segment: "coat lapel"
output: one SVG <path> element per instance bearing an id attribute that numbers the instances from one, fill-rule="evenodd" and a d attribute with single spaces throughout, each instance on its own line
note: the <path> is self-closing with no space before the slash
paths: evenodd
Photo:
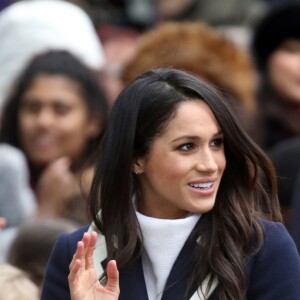
<path id="1" fill-rule="evenodd" d="M 212 285 L 205 298 L 201 291 L 206 291 L 208 283 L 208 279 L 204 280 L 201 287 L 190 283 L 190 275 L 193 274 L 194 262 L 192 258 L 194 257 L 197 243 L 197 241 L 190 241 L 188 240 L 185 244 L 178 256 L 172 268 L 169 276 L 167 280 L 166 287 L 161 299 L 162 300 L 181 300 L 185 299 L 196 300 L 204 300 L 208 299 L 216 287 L 217 285 L 217 280 L 214 280 Z M 187 286 L 189 288 L 187 291 Z"/>
<path id="2" fill-rule="evenodd" d="M 196 300 L 204 300 L 208 299 L 217 286 L 217 280 L 214 280 L 206 298 L 202 295 L 201 290 L 206 292 L 208 281 L 205 279 L 200 288 L 194 285 L 190 285 L 189 279 L 189 274 L 192 274 L 194 265 L 192 259 L 196 246 L 197 241 L 187 241 L 178 256 L 172 268 L 166 284 L 166 288 L 162 296 L 161 300 L 181 300 L 185 299 Z M 142 266 L 142 261 L 140 257 L 123 270 L 120 270 L 120 290 L 121 292 L 119 300 L 148 300 L 148 298 Z M 96 228 L 93 224 L 89 228 L 88 232 L 94 231 L 98 232 L 98 236 L 94 252 L 94 267 L 99 278 L 102 276 L 107 263 L 107 252 L 105 238 Z M 104 286 L 106 282 L 105 278 L 101 282 Z M 189 285 L 190 287 L 188 291 L 186 289 Z"/>
<path id="3" fill-rule="evenodd" d="M 103 274 L 106 264 L 105 262 L 107 257 L 107 252 L 105 238 L 99 231 L 95 226 L 93 222 L 87 231 L 89 232 L 96 231 L 98 234 L 93 256 L 94 260 L 94 267 L 96 272 L 98 276 L 99 279 Z"/>
<path id="4" fill-rule="evenodd" d="M 193 261 L 192 257 L 195 250 L 196 243 L 187 241 L 180 252 L 172 268 L 166 283 L 165 290 L 162 296 L 161 300 L 178 300 L 189 299 L 192 295 L 197 289 L 197 286 L 190 284 L 190 275 L 193 271 Z M 187 292 L 187 287 L 190 289 Z"/>
<path id="5" fill-rule="evenodd" d="M 134 261 L 124 270 L 120 270 L 120 295 L 119 300 L 142 300 L 148 300 L 148 297 L 144 278 L 141 259 L 140 257 L 138 260 Z M 94 258 L 94 266 L 99 279 L 102 276 L 107 264 L 107 252 L 105 238 L 97 229 L 93 224 L 89 228 L 88 232 L 96 231 L 98 234 L 97 241 L 95 247 L 93 256 Z M 103 285 L 107 284 L 106 283 L 106 276 L 99 282 Z M 95 263 L 99 261 L 101 263 Z"/>
<path id="6" fill-rule="evenodd" d="M 119 300 L 148 300 L 148 296 L 142 267 L 142 261 L 140 256 L 138 259 L 134 261 L 128 266 L 127 265 L 125 270 L 120 270 L 120 295 Z"/>
<path id="7" fill-rule="evenodd" d="M 206 300 L 211 299 L 209 300 L 218 299 L 215 293 L 213 293 L 215 290 L 218 284 L 218 282 L 216 278 L 214 279 L 212 284 L 207 294 L 205 295 L 203 295 L 202 291 L 206 291 L 208 283 L 208 279 L 206 278 L 201 285 L 201 287 L 196 291 L 195 292 L 190 299 L 191 300 Z"/>

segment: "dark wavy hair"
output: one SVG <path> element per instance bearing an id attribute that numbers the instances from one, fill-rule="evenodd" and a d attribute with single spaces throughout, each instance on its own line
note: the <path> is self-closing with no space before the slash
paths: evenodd
<path id="1" fill-rule="evenodd" d="M 75 81 L 79 86 L 83 97 L 90 113 L 96 114 L 103 125 L 105 124 L 108 114 L 108 104 L 104 93 L 96 74 L 82 63 L 79 59 L 68 52 L 63 50 L 50 50 L 33 57 L 18 79 L 17 83 L 13 89 L 11 94 L 5 103 L 2 114 L 0 128 L 0 142 L 7 143 L 21 149 L 19 134 L 19 123 L 18 116 L 21 106 L 22 97 L 37 76 L 44 74 L 51 75 L 62 75 Z M 90 140 L 86 148 L 86 157 L 90 156 L 95 146 L 99 141 L 98 137 L 94 140 Z"/>
<path id="2" fill-rule="evenodd" d="M 136 258 L 136 253 L 141 253 L 142 243 L 140 230 L 132 201 L 133 195 L 139 195 L 139 180 L 132 170 L 133 160 L 148 153 L 155 138 L 165 127 L 173 117 L 179 104 L 185 101 L 195 100 L 204 101 L 211 109 L 224 135 L 224 143 L 227 165 L 223 175 L 214 208 L 202 216 L 190 236 L 196 238 L 201 235 L 201 243 L 197 246 L 192 281 L 199 285 L 208 276 L 210 285 L 215 277 L 219 281 L 219 299 L 244 299 L 247 287 L 245 263 L 246 257 L 259 249 L 263 242 L 263 231 L 260 221 L 261 217 L 271 220 L 281 220 L 277 196 L 275 174 L 271 163 L 261 150 L 244 132 L 219 94 L 213 87 L 185 72 L 168 68 L 163 68 L 150 71 L 140 76 L 125 88 L 116 101 L 113 107 L 111 117 L 98 150 L 98 161 L 90 195 L 90 211 L 97 228 L 105 235 L 107 243 L 108 259 L 116 259 L 120 270 Z M 117 239 L 118 249 L 113 246 Z M 100 218 L 98 211 L 102 209 Z"/>

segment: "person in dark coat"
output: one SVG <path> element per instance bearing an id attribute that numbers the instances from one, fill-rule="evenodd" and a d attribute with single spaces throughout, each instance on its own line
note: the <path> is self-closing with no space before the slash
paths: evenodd
<path id="1" fill-rule="evenodd" d="M 300 135 L 300 62 L 300 3 L 297 1 L 282 1 L 282 3 L 274 6 L 258 23 L 254 31 L 252 43 L 252 51 L 259 75 L 259 86 L 257 94 L 258 108 L 258 112 L 260 116 L 260 130 L 262 133 L 260 144 L 266 151 L 283 140 Z"/>
<path id="2" fill-rule="evenodd" d="M 99 146 L 95 173 L 89 200 L 93 223 L 72 234 L 64 235 L 59 238 L 49 260 L 41 299 L 75 300 L 88 299 L 173 300 L 194 299 L 254 299 L 259 300 L 300 299 L 300 260 L 295 244 L 282 224 L 276 190 L 276 178 L 272 164 L 261 149 L 250 139 L 239 124 L 221 95 L 210 85 L 185 72 L 169 68 L 151 70 L 140 76 L 125 88 L 114 104 L 110 121 Z"/>

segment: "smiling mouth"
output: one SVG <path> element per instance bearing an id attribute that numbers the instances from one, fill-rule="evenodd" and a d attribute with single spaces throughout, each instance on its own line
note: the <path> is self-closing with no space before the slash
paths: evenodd
<path id="1" fill-rule="evenodd" d="M 34 145 L 38 147 L 45 148 L 54 147 L 52 146 L 56 144 L 55 143 L 54 139 L 50 138 L 40 137 L 41 138 L 36 138 L 33 142 Z"/>
<path id="2" fill-rule="evenodd" d="M 190 187 L 204 190 L 212 188 L 213 184 L 213 182 L 209 182 L 205 183 L 196 183 L 198 184 L 194 183 L 188 184 Z"/>

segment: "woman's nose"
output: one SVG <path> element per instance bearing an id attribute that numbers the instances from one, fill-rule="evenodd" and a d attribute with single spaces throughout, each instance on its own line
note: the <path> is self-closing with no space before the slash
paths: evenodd
<path id="1" fill-rule="evenodd" d="M 53 114 L 48 110 L 41 110 L 37 116 L 36 119 L 38 125 L 42 127 L 47 127 L 54 123 L 55 119 Z"/>
<path id="2" fill-rule="evenodd" d="M 198 157 L 196 165 L 197 170 L 203 172 L 208 172 L 212 173 L 217 171 L 218 170 L 218 166 L 214 158 L 214 157 L 210 151 L 205 152 L 207 153 L 201 153 Z"/>

